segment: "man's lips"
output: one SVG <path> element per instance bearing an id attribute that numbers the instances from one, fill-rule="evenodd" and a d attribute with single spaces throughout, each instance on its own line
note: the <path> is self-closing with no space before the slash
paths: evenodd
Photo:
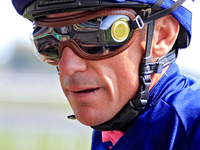
<path id="1" fill-rule="evenodd" d="M 94 92 L 98 90 L 100 88 L 90 88 L 86 89 L 77 91 L 72 91 L 70 92 L 77 93 L 85 93 Z"/>
<path id="2" fill-rule="evenodd" d="M 96 88 L 91 88 L 76 90 L 70 90 L 71 95 L 70 93 L 72 99 L 76 101 L 87 103 L 91 102 L 91 99 L 93 102 L 94 98 L 98 95 L 96 95 L 100 89 L 100 87 Z"/>

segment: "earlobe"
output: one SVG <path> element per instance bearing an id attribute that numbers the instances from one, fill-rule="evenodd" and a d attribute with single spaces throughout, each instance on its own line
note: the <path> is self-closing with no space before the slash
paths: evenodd
<path id="1" fill-rule="evenodd" d="M 157 20 L 156 22 L 154 34 L 154 37 L 152 45 L 152 53 L 153 59 L 156 59 L 162 56 L 163 56 L 169 52 L 172 48 L 175 42 L 179 32 L 179 24 L 177 20 L 172 16 L 171 15 L 167 15 Z"/>

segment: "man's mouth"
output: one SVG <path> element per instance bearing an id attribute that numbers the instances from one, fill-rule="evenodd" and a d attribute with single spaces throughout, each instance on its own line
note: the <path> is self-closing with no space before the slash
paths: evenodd
<path id="1" fill-rule="evenodd" d="M 87 89 L 79 91 L 73 91 L 73 93 L 86 93 L 95 92 L 100 88 L 90 88 L 92 89 Z"/>

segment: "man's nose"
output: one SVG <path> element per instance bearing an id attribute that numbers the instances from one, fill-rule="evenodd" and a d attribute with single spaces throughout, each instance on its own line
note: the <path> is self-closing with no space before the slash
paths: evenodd
<path id="1" fill-rule="evenodd" d="M 58 65 L 59 73 L 65 75 L 72 75 L 76 73 L 77 72 L 82 72 L 86 70 L 87 68 L 86 61 L 75 54 L 71 48 L 67 47 L 66 46 L 63 50 L 62 55 L 59 61 Z"/>

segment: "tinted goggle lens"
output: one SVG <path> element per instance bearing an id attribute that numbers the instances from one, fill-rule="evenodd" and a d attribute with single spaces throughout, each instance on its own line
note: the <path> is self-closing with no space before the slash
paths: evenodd
<path id="1" fill-rule="evenodd" d="M 36 27 L 33 33 L 31 38 L 35 48 L 36 55 L 38 58 L 51 64 L 57 65 L 59 58 L 59 47 L 60 43 L 65 42 L 69 42 L 67 41 L 73 40 L 79 48 L 78 49 L 82 53 L 78 52 L 83 58 L 88 59 L 104 59 L 104 56 L 109 55 L 112 53 L 115 53 L 116 50 L 121 47 L 130 40 L 133 33 L 133 31 L 131 31 L 128 23 L 129 19 L 127 16 L 121 15 L 114 15 L 116 16 L 111 16 L 93 19 L 89 21 L 65 27 Z M 77 49 L 74 50 L 77 51 Z"/>

